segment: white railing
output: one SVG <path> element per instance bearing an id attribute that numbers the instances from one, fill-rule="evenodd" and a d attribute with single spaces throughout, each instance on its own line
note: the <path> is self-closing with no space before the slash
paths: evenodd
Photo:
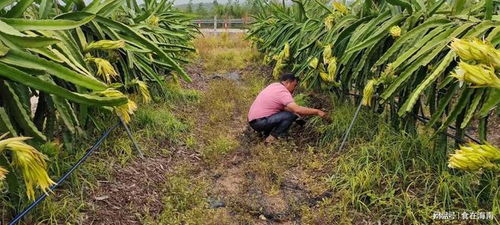
<path id="1" fill-rule="evenodd" d="M 222 18 L 218 18 L 215 15 L 213 19 L 207 19 L 193 20 L 193 23 L 197 25 L 201 28 L 203 24 L 204 25 L 212 25 L 213 23 L 213 29 L 215 30 L 223 28 L 224 29 L 232 28 L 239 29 L 245 29 L 247 25 L 253 21 L 253 19 L 251 18 L 229 19 Z"/>

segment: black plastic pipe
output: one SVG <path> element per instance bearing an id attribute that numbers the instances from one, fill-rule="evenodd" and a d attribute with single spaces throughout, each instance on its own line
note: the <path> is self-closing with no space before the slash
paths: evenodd
<path id="1" fill-rule="evenodd" d="M 81 165 L 102 143 L 108 135 L 122 123 L 120 121 L 113 126 L 108 129 L 97 141 L 86 153 L 85 155 L 81 157 L 79 161 L 68 170 L 55 184 L 50 187 L 51 192 L 52 191 L 62 183 L 71 173 L 75 171 L 77 167 Z M 38 197 L 35 201 L 28 206 L 12 220 L 9 224 L 9 225 L 13 225 L 17 223 L 29 212 L 35 207 L 41 203 L 48 195 L 47 193 L 44 193 Z"/>

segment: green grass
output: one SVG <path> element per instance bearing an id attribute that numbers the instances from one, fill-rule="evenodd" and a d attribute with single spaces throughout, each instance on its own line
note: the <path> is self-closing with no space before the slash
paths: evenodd
<path id="1" fill-rule="evenodd" d="M 171 111 L 170 106 L 163 103 L 159 103 L 159 104 L 143 106 L 136 114 L 134 123 L 134 128 L 138 129 L 141 135 L 140 139 L 148 139 L 167 140 L 174 143 L 179 143 L 183 141 L 184 137 L 184 133 L 188 132 L 190 125 L 178 119 Z"/>
<path id="2" fill-rule="evenodd" d="M 163 200 L 163 204 L 164 208 L 161 214 L 159 222 L 161 224 L 201 224 L 207 217 L 206 211 L 208 208 L 206 189 L 207 185 L 202 181 L 185 178 L 188 176 L 184 175 L 175 175 L 168 178 L 165 182 L 165 190 Z"/>
<path id="3" fill-rule="evenodd" d="M 343 137 L 351 122 L 356 108 L 352 107 L 349 102 L 340 102 L 335 104 L 334 104 L 328 112 L 331 122 L 327 122 L 320 118 L 316 117 L 312 118 L 309 124 L 308 123 L 309 128 L 322 135 L 318 138 L 319 145 L 325 148 L 330 148 L 336 151 L 342 139 L 338 137 Z M 371 140 L 376 133 L 379 127 L 379 123 L 383 123 L 381 118 L 377 117 L 376 115 L 365 110 L 361 110 L 349 135 L 349 142 L 346 144 L 351 145 L 360 142 Z"/>
<path id="4" fill-rule="evenodd" d="M 499 197 L 498 178 L 486 172 L 480 173 L 471 173 L 451 170 L 446 167 L 447 161 L 446 154 L 436 152 L 433 147 L 433 142 L 427 133 L 412 135 L 395 130 L 373 113 L 366 111 L 362 111 L 354 126 L 349 139 L 349 145 L 347 149 L 337 154 L 332 170 L 329 174 L 328 182 L 334 195 L 335 202 L 326 201 L 319 206 L 320 213 L 316 214 L 308 208 L 303 211 L 311 221 L 322 221 L 322 223 L 332 223 L 339 220 L 357 223 L 355 218 L 376 221 L 380 220 L 384 223 L 391 223 L 397 221 L 404 223 L 431 223 L 433 213 L 437 211 L 491 211 L 498 212 L 498 201 Z M 353 114 L 354 106 L 346 105 L 334 106 L 333 123 L 327 125 L 312 121 L 321 134 L 318 142 L 320 146 L 330 146 L 325 143 L 333 143 L 337 146 Z M 324 218 L 325 212 L 333 212 L 328 216 Z"/>
<path id="5" fill-rule="evenodd" d="M 227 224 L 226 217 L 223 213 L 215 209 L 210 209 L 209 204 L 209 198 L 208 194 L 209 190 L 209 184 L 201 178 L 190 176 L 193 172 L 189 170 L 189 166 L 185 165 L 177 167 L 175 173 L 167 177 L 163 186 L 163 199 L 162 197 L 163 208 L 158 218 L 153 218 L 147 215 L 142 222 L 144 224 L 159 224 L 166 225 L 189 224 L 210 224 L 214 225 L 221 224 Z"/>
<path id="6" fill-rule="evenodd" d="M 201 151 L 201 153 L 205 160 L 206 160 L 212 163 L 216 162 L 217 160 L 226 155 L 237 148 L 239 144 L 239 142 L 234 139 L 234 138 L 230 136 L 221 135 L 209 140 L 209 144 L 204 148 Z"/>

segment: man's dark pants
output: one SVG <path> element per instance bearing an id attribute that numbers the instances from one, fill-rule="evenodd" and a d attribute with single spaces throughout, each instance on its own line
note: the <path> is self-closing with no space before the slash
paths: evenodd
<path id="1" fill-rule="evenodd" d="M 277 113 L 270 116 L 253 120 L 249 122 L 250 126 L 256 131 L 263 133 L 264 137 L 271 135 L 276 138 L 286 136 L 289 129 L 292 124 L 298 117 L 298 116 L 291 112 L 286 111 L 282 111 Z"/>

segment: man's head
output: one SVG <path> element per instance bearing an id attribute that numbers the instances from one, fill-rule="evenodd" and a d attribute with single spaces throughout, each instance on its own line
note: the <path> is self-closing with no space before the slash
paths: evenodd
<path id="1" fill-rule="evenodd" d="M 295 89 L 297 85 L 299 80 L 294 74 L 289 73 L 281 76 L 280 82 L 281 82 L 292 94 Z"/>

